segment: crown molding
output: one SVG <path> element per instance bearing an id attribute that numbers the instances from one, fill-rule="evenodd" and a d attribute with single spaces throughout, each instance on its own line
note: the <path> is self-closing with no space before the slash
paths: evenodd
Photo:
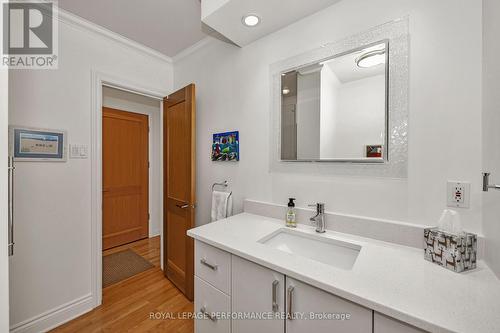
<path id="1" fill-rule="evenodd" d="M 58 8 L 58 20 L 63 23 L 67 24 L 85 31 L 95 33 L 106 38 L 110 39 L 123 45 L 150 56 L 166 62 L 172 64 L 173 62 L 172 58 L 164 54 L 112 31 L 65 10 Z"/>
<path id="2" fill-rule="evenodd" d="M 215 38 L 210 36 L 206 36 L 206 37 L 202 39 L 196 43 L 186 48 L 177 54 L 173 57 L 172 58 L 172 62 L 174 63 L 180 61 L 184 58 L 192 54 L 198 50 L 202 48 L 214 40 L 215 40 Z"/>

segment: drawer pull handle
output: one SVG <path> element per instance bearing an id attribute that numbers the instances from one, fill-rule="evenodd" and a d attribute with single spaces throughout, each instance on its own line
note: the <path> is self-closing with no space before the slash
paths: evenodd
<path id="1" fill-rule="evenodd" d="M 201 308 L 200 311 L 202 314 L 213 322 L 216 322 L 217 320 L 218 319 L 207 311 L 205 306 Z"/>
<path id="2" fill-rule="evenodd" d="M 279 281 L 278 280 L 274 280 L 272 284 L 272 310 L 274 313 L 278 312 L 279 306 L 277 302 L 277 291 L 279 283 Z"/>
<path id="3" fill-rule="evenodd" d="M 206 261 L 206 259 L 202 259 L 201 258 L 200 263 L 213 270 L 216 271 L 218 267 L 216 266 L 218 265 L 211 264 Z"/>
<path id="4" fill-rule="evenodd" d="M 287 310 L 287 317 L 289 320 L 293 320 L 293 314 L 292 310 L 293 300 L 292 302 L 294 288 L 293 286 L 289 286 L 289 287 L 287 290 L 288 309 Z"/>

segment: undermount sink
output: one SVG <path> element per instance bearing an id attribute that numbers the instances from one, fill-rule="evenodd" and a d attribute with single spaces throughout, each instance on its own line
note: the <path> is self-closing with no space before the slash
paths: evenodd
<path id="1" fill-rule="evenodd" d="M 352 268 L 361 250 L 361 246 L 337 240 L 332 239 L 317 235 L 308 234 L 300 231 L 282 228 L 259 240 L 258 242 L 279 250 L 295 255 L 311 259 L 335 267 L 348 270 Z"/>

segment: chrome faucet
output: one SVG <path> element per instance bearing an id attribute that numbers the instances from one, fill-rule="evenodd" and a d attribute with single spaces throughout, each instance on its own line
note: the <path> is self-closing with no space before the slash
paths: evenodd
<path id="1" fill-rule="evenodd" d="M 317 203 L 314 205 L 308 205 L 311 207 L 316 207 L 316 214 L 315 216 L 310 218 L 311 223 L 312 221 L 316 226 L 316 232 L 321 233 L 325 233 L 326 229 L 325 216 L 324 217 L 325 209 L 325 204 L 323 203 Z"/>

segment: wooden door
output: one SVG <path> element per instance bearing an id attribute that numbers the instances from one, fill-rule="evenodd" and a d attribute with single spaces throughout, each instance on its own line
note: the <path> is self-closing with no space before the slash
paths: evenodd
<path id="1" fill-rule="evenodd" d="M 195 207 L 195 86 L 192 84 L 168 96 L 164 101 L 164 233 L 164 270 L 166 277 L 185 294 L 188 299 L 193 300 L 194 292 L 194 242 L 186 233 L 188 229 L 194 227 Z"/>
<path id="2" fill-rule="evenodd" d="M 252 333 L 256 332 L 277 333 L 283 333 L 285 330 L 285 323 L 281 315 L 285 310 L 284 306 L 285 302 L 285 279 L 284 275 L 239 257 L 232 255 L 232 262 L 231 266 L 232 274 L 232 287 L 231 291 L 232 309 L 232 313 L 266 313 L 273 314 L 273 319 L 269 318 L 267 320 L 235 319 L 232 320 L 232 331 L 240 333 Z"/>
<path id="3" fill-rule="evenodd" d="M 148 184 L 149 180 L 148 161 L 148 116 L 104 107 L 102 123 L 103 159 L 102 181 L 103 185 L 102 205 L 103 213 L 103 250 L 148 237 L 148 222 L 149 218 L 148 207 Z"/>

